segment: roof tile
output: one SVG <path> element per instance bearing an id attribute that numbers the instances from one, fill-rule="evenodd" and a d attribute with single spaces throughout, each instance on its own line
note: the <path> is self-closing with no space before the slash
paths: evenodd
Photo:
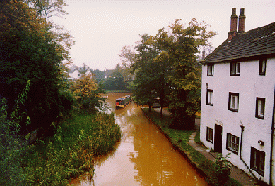
<path id="1" fill-rule="evenodd" d="M 243 33 L 239 33 L 234 37 L 230 40 L 227 39 L 210 54 L 205 58 L 204 62 L 208 63 L 212 63 L 225 62 L 233 60 L 240 60 L 249 59 L 256 56 L 260 56 L 264 55 L 275 56 L 275 21 L 263 27 L 259 27 Z"/>

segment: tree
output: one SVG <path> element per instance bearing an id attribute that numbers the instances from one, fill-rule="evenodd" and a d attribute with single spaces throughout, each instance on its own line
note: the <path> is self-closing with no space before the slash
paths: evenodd
<path id="1" fill-rule="evenodd" d="M 93 79 L 91 74 L 87 75 L 86 74 L 82 74 L 80 78 L 75 81 L 71 87 L 71 89 L 76 98 L 78 103 L 78 107 L 82 110 L 88 109 L 90 111 L 95 111 L 96 108 L 94 107 L 98 106 L 99 107 L 100 106 L 99 102 L 100 98 L 100 94 L 99 96 L 100 91 L 98 87 L 97 83 L 95 83 L 94 79 Z"/>
<path id="2" fill-rule="evenodd" d="M 157 63 L 157 61 L 153 61 L 158 54 L 159 53 L 153 45 L 149 44 L 150 38 L 151 37 L 147 34 L 143 34 L 145 35 L 141 35 L 141 41 L 136 47 L 137 52 L 135 62 L 132 66 L 132 67 L 135 72 L 134 89 L 134 93 L 138 102 L 142 104 L 148 104 L 149 106 L 149 111 L 151 111 L 151 107 L 154 101 L 154 99 L 158 97 L 157 94 L 158 88 L 157 86 L 159 82 L 158 74 L 159 70 Z"/>
<path id="3" fill-rule="evenodd" d="M 168 81 L 170 86 L 169 103 L 169 107 L 172 114 L 172 127 L 182 129 L 188 129 L 192 128 L 194 124 L 195 114 L 200 108 L 200 69 L 197 68 L 196 62 L 198 50 L 200 46 L 209 44 L 208 39 L 214 36 L 215 32 L 207 31 L 207 26 L 204 22 L 200 24 L 193 18 L 186 28 L 181 24 L 179 19 L 177 19 L 174 24 L 169 27 L 169 31 L 160 30 L 158 34 L 164 37 L 158 37 L 158 42 L 162 51 L 166 51 L 168 55 L 168 60 L 171 65 L 170 71 L 171 71 Z"/>
<path id="4" fill-rule="evenodd" d="M 119 65 L 118 63 L 112 74 L 108 77 L 107 78 L 103 84 L 103 87 L 108 90 L 126 90 L 127 88 L 127 84 L 125 83 L 123 75 L 121 73 L 121 69 Z"/>
<path id="5" fill-rule="evenodd" d="M 83 67 L 78 67 L 78 70 L 81 75 L 84 75 L 88 72 L 90 72 L 90 68 L 88 67 L 87 66 L 84 62 L 83 64 Z"/>
<path id="6" fill-rule="evenodd" d="M 90 69 L 90 71 L 94 76 L 97 82 L 97 83 L 101 83 L 101 81 L 105 79 L 105 75 L 104 71 L 100 71 L 99 69 L 94 70 Z"/>
<path id="7" fill-rule="evenodd" d="M 15 101 L 18 95 L 26 86 L 28 80 L 30 80 L 30 89 L 25 104 L 21 106 L 20 110 L 26 111 L 25 120 L 28 115 L 31 120 L 30 124 L 26 126 L 25 122 L 21 122 L 21 128 L 22 132 L 30 132 L 31 130 L 42 129 L 38 131 L 52 133 L 54 127 L 51 122 L 56 121 L 58 116 L 67 108 L 66 104 L 71 102 L 67 99 L 66 95 L 60 92 L 62 75 L 60 68 L 60 64 L 64 58 L 62 46 L 57 43 L 55 35 L 50 31 L 51 25 L 43 17 L 38 17 L 34 9 L 28 7 L 24 2 L 18 1 L 1 1 L 0 4 L 0 65 L 0 96 L 7 98 L 8 110 L 9 115 L 15 105 Z M 65 100 L 69 101 L 67 103 L 63 102 Z"/>
<path id="8" fill-rule="evenodd" d="M 135 58 L 136 54 L 133 48 L 134 47 L 128 46 L 124 46 L 121 51 L 120 57 L 122 62 L 121 69 L 121 74 L 123 75 L 124 79 L 124 81 L 131 81 L 132 79 L 133 73 L 131 69 L 131 67 L 135 62 Z"/>
<path id="9" fill-rule="evenodd" d="M 26 3 L 27 3 L 29 7 L 33 8 L 36 10 L 37 14 L 45 18 L 49 18 L 53 16 L 54 12 L 55 14 L 56 15 L 63 15 L 67 13 L 62 8 L 66 5 L 63 0 L 21 0 Z"/>
<path id="10" fill-rule="evenodd" d="M 166 31 L 164 27 L 154 36 L 142 35 L 141 43 L 136 47 L 137 51 L 135 62 L 132 66 L 136 73 L 135 88 L 135 93 L 138 99 L 146 102 L 150 107 L 156 96 L 160 98 L 161 109 L 168 98 L 169 108 L 172 114 L 172 122 L 171 127 L 182 129 L 188 129 L 192 128 L 194 124 L 195 114 L 200 108 L 200 70 L 197 61 L 197 55 L 201 46 L 211 45 L 207 40 L 215 35 L 215 33 L 207 30 L 207 25 L 204 23 L 199 23 L 193 18 L 186 28 L 181 24 L 178 18 Z"/>

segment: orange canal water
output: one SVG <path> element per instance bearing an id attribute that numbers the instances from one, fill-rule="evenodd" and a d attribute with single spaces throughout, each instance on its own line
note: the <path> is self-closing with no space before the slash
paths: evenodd
<path id="1" fill-rule="evenodd" d="M 203 177 L 200 176 L 180 153 L 175 150 L 167 139 L 154 124 L 150 123 L 143 114 L 140 107 L 132 103 L 125 108 L 116 110 L 115 107 L 115 99 L 127 94 L 117 93 L 109 93 L 107 101 L 111 111 L 115 112 L 115 119 L 117 124 L 120 125 L 122 132 L 122 139 L 117 145 L 116 150 L 109 154 L 108 156 L 102 157 L 97 160 L 96 159 L 94 176 L 92 178 L 84 175 L 75 180 L 72 181 L 72 185 L 91 186 L 89 185 L 100 186 L 115 186 L 156 185 L 186 185 L 206 186 L 207 184 Z"/>

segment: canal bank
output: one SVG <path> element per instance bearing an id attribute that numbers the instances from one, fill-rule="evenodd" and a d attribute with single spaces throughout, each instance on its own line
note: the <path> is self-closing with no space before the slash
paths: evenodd
<path id="1" fill-rule="evenodd" d="M 155 119 L 156 117 L 150 113 L 150 116 L 142 107 L 142 110 L 146 117 L 153 123 L 157 125 L 162 132 L 169 140 L 172 144 L 174 148 L 184 155 L 189 161 L 197 170 L 200 174 L 204 175 L 209 184 L 219 185 L 216 179 L 213 175 L 215 172 L 213 168 L 214 163 L 217 157 L 217 153 L 211 151 L 203 146 L 202 144 L 195 142 L 195 138 L 197 131 L 193 131 L 190 135 L 188 133 L 188 140 L 185 135 L 185 139 L 180 139 L 179 134 L 170 134 L 176 132 L 171 129 L 168 129 L 159 118 L 159 121 Z M 234 166 L 230 166 L 230 179 L 223 185 L 258 185 L 256 180 L 249 176 L 243 171 Z M 168 116 L 171 114 L 167 110 L 163 110 L 163 115 Z M 199 123 L 197 120 L 195 129 L 199 131 Z M 158 115 L 159 113 L 159 109 L 153 109 Z"/>
<path id="2" fill-rule="evenodd" d="M 74 181 L 74 185 L 117 185 L 121 186 L 126 185 L 136 186 L 145 185 L 159 185 L 172 186 L 176 185 L 193 186 L 206 186 L 208 185 L 203 176 L 198 173 L 182 155 L 179 151 L 175 150 L 170 142 L 157 126 L 150 122 L 144 115 L 140 107 L 137 107 L 133 102 L 124 108 L 118 109 L 115 108 L 115 100 L 126 95 L 112 92 L 112 94 L 108 94 L 107 103 L 110 108 L 110 112 L 114 112 L 116 123 L 120 126 L 122 133 L 122 137 L 116 148 L 113 152 L 94 161 L 94 174 L 92 178 L 84 175 Z"/>

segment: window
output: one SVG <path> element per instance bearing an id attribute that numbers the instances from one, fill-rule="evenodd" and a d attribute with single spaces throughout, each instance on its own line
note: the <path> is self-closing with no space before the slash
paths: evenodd
<path id="1" fill-rule="evenodd" d="M 210 63 L 211 64 L 207 64 L 207 76 L 213 76 L 214 74 L 214 64 Z"/>
<path id="2" fill-rule="evenodd" d="M 233 76 L 240 76 L 240 62 L 231 62 L 230 65 L 230 75 Z"/>
<path id="3" fill-rule="evenodd" d="M 265 98 L 257 98 L 256 101 L 256 112 L 255 117 L 259 118 L 260 119 L 264 119 L 265 102 Z"/>
<path id="4" fill-rule="evenodd" d="M 264 169 L 265 157 L 265 153 L 264 151 L 260 151 L 252 147 L 251 146 L 251 151 L 250 168 L 252 169 L 259 173 L 260 175 L 264 176 Z"/>
<path id="5" fill-rule="evenodd" d="M 227 150 L 229 150 L 236 154 L 238 154 L 239 144 L 239 137 L 236 136 L 229 133 L 227 133 L 227 141 L 226 146 Z"/>
<path id="6" fill-rule="evenodd" d="M 232 111 L 233 112 L 238 112 L 239 104 L 239 93 L 229 93 L 229 98 L 228 109 Z"/>
<path id="7" fill-rule="evenodd" d="M 259 62 L 259 75 L 265 76 L 266 71 L 266 67 L 267 59 L 260 59 Z"/>
<path id="8" fill-rule="evenodd" d="M 213 90 L 209 89 L 207 89 L 206 101 L 206 105 L 210 105 L 213 106 L 213 99 L 212 101 L 213 97 Z"/>
<path id="9" fill-rule="evenodd" d="M 206 135 L 206 141 L 213 143 L 213 129 L 208 127 L 207 126 Z"/>

